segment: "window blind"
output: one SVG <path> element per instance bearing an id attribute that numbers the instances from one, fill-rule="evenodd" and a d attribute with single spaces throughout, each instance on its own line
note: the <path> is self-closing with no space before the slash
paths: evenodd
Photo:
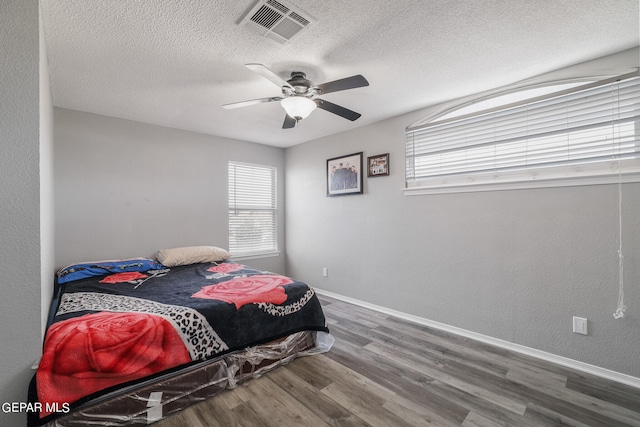
<path id="1" fill-rule="evenodd" d="M 406 175 L 407 187 L 452 186 L 463 186 L 477 183 L 550 179 L 618 174 L 621 166 L 636 172 L 640 170 L 640 80 L 636 71 L 632 74 L 584 85 L 524 101 L 448 120 L 435 121 L 406 131 Z"/>
<path id="2" fill-rule="evenodd" d="M 277 212 L 276 183 L 277 171 L 275 167 L 234 162 L 229 162 L 228 176 L 229 190 L 229 250 L 234 256 L 257 255 L 277 252 L 278 248 L 277 234 Z"/>

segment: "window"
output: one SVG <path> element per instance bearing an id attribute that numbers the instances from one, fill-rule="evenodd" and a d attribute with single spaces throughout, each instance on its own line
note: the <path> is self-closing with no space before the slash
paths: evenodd
<path id="1" fill-rule="evenodd" d="M 278 252 L 277 225 L 277 209 L 276 186 L 277 171 L 276 167 L 234 162 L 230 161 L 228 170 L 229 200 L 229 250 L 235 257 L 274 254 Z"/>
<path id="2" fill-rule="evenodd" d="M 461 115 L 455 112 L 408 129 L 406 133 L 406 194 L 415 194 L 439 192 L 469 191 L 500 188 L 534 187 L 627 181 L 640 181 L 640 80 L 637 73 L 585 84 L 556 86 L 552 93 Z M 514 94 L 508 94 L 511 101 Z"/>

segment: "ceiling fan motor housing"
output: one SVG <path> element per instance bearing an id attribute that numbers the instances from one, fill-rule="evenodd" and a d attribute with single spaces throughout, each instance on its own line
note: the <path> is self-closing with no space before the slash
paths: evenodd
<path id="1" fill-rule="evenodd" d="M 291 73 L 291 78 L 287 82 L 290 86 L 283 86 L 283 94 L 286 96 L 304 96 L 311 97 L 317 93 L 312 82 L 306 79 L 306 73 L 299 71 L 295 71 Z"/>

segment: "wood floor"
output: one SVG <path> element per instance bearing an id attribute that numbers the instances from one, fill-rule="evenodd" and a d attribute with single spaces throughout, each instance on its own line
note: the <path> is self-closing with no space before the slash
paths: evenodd
<path id="1" fill-rule="evenodd" d="M 419 325 L 326 297 L 321 297 L 331 332 L 337 341 L 331 351 L 321 355 L 300 358 L 263 376 L 156 423 L 153 427 L 266 426 L 466 426 L 640 426 L 640 390 L 444 332 Z"/>

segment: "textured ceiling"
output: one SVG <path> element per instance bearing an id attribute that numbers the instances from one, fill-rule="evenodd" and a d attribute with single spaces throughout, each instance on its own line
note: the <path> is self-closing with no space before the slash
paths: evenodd
<path id="1" fill-rule="evenodd" d="M 487 90 L 580 62 L 631 48 L 639 44 L 639 0 L 352 0 L 285 0 L 317 19 L 305 33 L 283 45 L 256 34 L 237 24 L 257 2 L 250 0 L 41 0 L 54 105 L 61 107 L 220 136 L 285 147 L 357 127 L 448 100 Z M 262 63 L 286 80 L 293 70 L 303 71 L 315 84 L 363 73 L 371 86 L 326 95 L 322 98 L 363 114 L 354 123 L 319 109 L 293 129 L 281 130 L 285 112 L 277 102 L 230 110 L 222 109 L 222 104 L 279 95 L 279 87 L 243 66 L 247 63 Z"/>

